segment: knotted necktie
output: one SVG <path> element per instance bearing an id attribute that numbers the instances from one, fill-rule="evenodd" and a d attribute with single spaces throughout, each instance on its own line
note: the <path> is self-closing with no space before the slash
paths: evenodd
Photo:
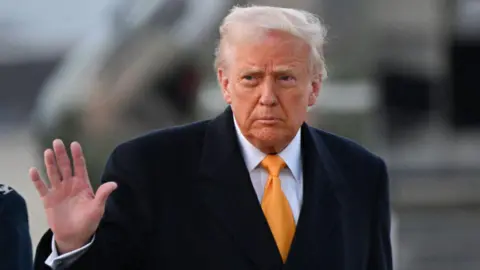
<path id="1" fill-rule="evenodd" d="M 280 170 L 284 168 L 286 165 L 283 159 L 277 155 L 268 155 L 260 164 L 267 170 L 269 174 L 267 182 L 265 186 L 264 193 L 261 206 L 275 240 L 284 263 L 286 261 L 295 231 L 295 224 L 293 215 L 288 201 L 281 188 L 281 183 L 279 177 Z"/>

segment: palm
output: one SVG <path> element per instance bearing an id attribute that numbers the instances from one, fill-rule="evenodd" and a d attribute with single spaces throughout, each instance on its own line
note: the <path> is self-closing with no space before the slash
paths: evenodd
<path id="1" fill-rule="evenodd" d="M 82 231 L 86 229 L 89 223 L 94 223 L 101 218 L 101 210 L 98 206 L 94 204 L 91 188 L 85 185 L 78 185 L 69 190 L 66 188 L 61 189 L 56 192 L 47 195 L 44 199 L 44 205 L 47 217 L 48 224 L 57 237 L 62 238 L 68 237 L 69 234 L 73 234 L 78 231 Z M 79 183 L 78 182 L 83 181 L 77 177 L 73 177 L 70 181 Z"/>
<path id="2" fill-rule="evenodd" d="M 50 149 L 45 151 L 45 163 L 49 180 L 51 184 L 51 188 L 49 190 L 41 180 L 36 169 L 31 169 L 31 177 L 34 182 L 43 202 L 49 226 L 54 234 L 57 241 L 71 244 L 73 246 L 83 245 L 95 232 L 104 213 L 105 201 L 108 196 L 117 186 L 113 183 L 107 183 L 101 186 L 95 196 L 89 181 L 84 158 L 79 143 L 73 143 L 71 147 L 73 162 L 73 173 L 71 169 L 71 163 L 66 152 L 65 147 L 60 140 L 56 140 L 53 144 L 54 152 Z"/>

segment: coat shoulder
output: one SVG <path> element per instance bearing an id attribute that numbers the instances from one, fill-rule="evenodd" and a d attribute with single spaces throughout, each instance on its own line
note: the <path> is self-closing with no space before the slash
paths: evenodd
<path id="1" fill-rule="evenodd" d="M 357 142 L 351 139 L 332 133 L 319 129 L 315 128 L 311 128 L 314 134 L 324 142 L 330 153 L 333 157 L 337 159 L 341 157 L 341 159 L 347 159 L 355 161 L 362 161 L 362 163 L 366 161 L 369 163 L 384 163 L 383 158 L 376 154 L 372 151 L 363 146 Z"/>
<path id="2" fill-rule="evenodd" d="M 27 207 L 25 199 L 19 194 L 16 190 L 9 186 L 4 184 L 0 184 L 0 219 L 9 220 L 28 220 Z"/>
<path id="3" fill-rule="evenodd" d="M 116 147 L 115 152 L 130 153 L 141 153 L 150 152 L 153 150 L 158 150 L 165 153 L 172 151 L 178 152 L 178 151 L 190 149 L 202 142 L 209 122 L 211 120 L 206 120 L 183 125 L 170 127 L 162 129 L 154 130 L 131 139 L 120 144 Z"/>

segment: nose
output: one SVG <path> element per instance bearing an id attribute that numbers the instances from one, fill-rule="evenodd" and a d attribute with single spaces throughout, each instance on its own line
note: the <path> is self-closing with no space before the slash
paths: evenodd
<path id="1" fill-rule="evenodd" d="M 269 106 L 273 106 L 277 104 L 278 102 L 274 87 L 274 84 L 271 79 L 264 79 L 262 86 L 261 84 L 261 89 L 260 104 L 262 105 Z"/>

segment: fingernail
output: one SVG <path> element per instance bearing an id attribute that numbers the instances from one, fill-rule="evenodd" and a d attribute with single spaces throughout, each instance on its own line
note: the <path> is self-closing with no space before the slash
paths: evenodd
<path id="1" fill-rule="evenodd" d="M 58 138 L 54 140 L 53 143 L 59 144 L 63 144 L 63 141 L 60 139 Z"/>

